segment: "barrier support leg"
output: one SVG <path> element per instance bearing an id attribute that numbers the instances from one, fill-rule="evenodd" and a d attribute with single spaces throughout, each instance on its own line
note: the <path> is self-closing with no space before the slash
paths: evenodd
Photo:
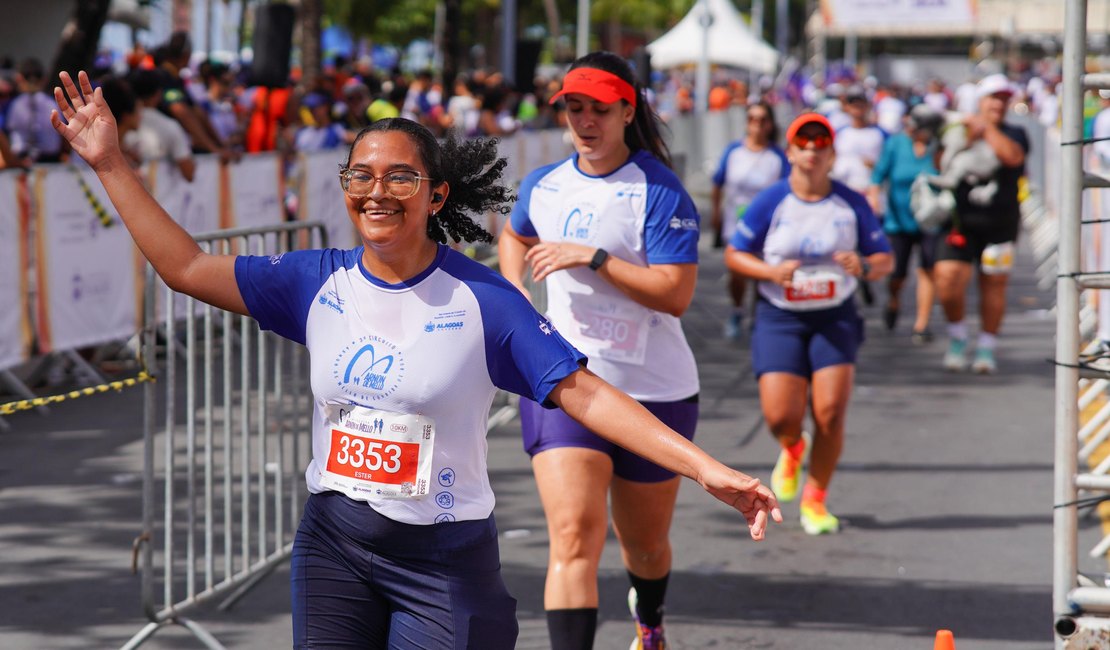
<path id="1" fill-rule="evenodd" d="M 148 623 L 144 628 L 136 633 L 120 650 L 135 650 L 165 625 L 176 624 L 186 628 L 209 650 L 228 650 L 222 644 L 201 625 L 190 619 L 181 616 L 164 621 Z"/>

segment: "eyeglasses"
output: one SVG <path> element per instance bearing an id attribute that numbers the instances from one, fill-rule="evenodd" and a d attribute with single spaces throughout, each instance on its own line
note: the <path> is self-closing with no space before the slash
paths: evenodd
<path id="1" fill-rule="evenodd" d="M 402 170 L 388 172 L 379 178 L 362 170 L 342 169 L 339 174 L 342 189 L 350 196 L 354 198 L 361 198 L 371 194 L 377 182 L 381 182 L 386 194 L 398 200 L 408 199 L 415 195 L 419 190 L 421 180 L 434 180 L 428 177 L 422 176 L 415 172 Z"/>
<path id="2" fill-rule="evenodd" d="M 832 146 L 833 140 L 830 135 L 821 134 L 812 136 L 798 135 L 794 136 L 789 143 L 801 149 L 805 149 L 809 144 L 813 144 L 814 149 L 819 150 L 827 149 Z"/>

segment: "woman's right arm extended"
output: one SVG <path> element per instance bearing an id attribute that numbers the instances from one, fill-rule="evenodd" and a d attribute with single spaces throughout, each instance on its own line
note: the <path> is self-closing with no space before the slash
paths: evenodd
<path id="1" fill-rule="evenodd" d="M 125 159 L 119 147 L 116 124 L 99 88 L 94 91 L 84 71 L 78 74 L 81 91 L 77 89 L 68 73 L 62 72 L 60 76 L 63 88 L 55 87 L 53 94 L 60 110 L 52 112 L 51 121 L 54 127 L 80 156 L 93 168 L 128 230 L 143 254 L 170 288 L 222 309 L 241 314 L 249 315 L 236 281 L 234 269 L 235 257 L 205 254 L 192 237 L 171 218 L 150 194 Z"/>

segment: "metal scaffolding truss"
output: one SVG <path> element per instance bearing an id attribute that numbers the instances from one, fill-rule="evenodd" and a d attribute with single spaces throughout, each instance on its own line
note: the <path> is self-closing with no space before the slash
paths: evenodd
<path id="1" fill-rule="evenodd" d="M 1078 510 L 1083 504 L 1094 503 L 1110 494 L 1110 463 L 1104 462 L 1080 473 L 1080 460 L 1086 468 L 1093 452 L 1110 438 L 1110 405 L 1104 406 L 1080 428 L 1080 410 L 1095 410 L 1110 386 L 1110 372 L 1100 371 L 1088 363 L 1088 354 L 1081 354 L 1082 334 L 1090 330 L 1080 310 L 1083 290 L 1110 289 L 1110 273 L 1106 269 L 1084 272 L 1081 266 L 1082 196 L 1084 189 L 1110 187 L 1108 180 L 1083 172 L 1084 123 L 1083 104 L 1085 90 L 1110 88 L 1110 74 L 1086 74 L 1085 66 L 1087 55 L 1087 0 L 1067 0 L 1065 10 L 1062 99 L 1061 195 L 1057 249 L 1056 298 L 1057 334 L 1056 338 L 1055 411 L 1053 607 L 1056 648 L 1066 650 L 1110 647 L 1110 590 L 1105 579 L 1092 580 L 1079 572 Z M 1105 538 L 1088 553 L 1092 557 L 1104 557 L 1110 546 L 1110 538 Z M 1098 223 L 1097 216 L 1086 225 Z"/>

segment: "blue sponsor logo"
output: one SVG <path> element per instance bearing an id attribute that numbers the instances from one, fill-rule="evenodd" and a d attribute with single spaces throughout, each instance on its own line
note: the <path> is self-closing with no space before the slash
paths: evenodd
<path id="1" fill-rule="evenodd" d="M 362 399 L 378 400 L 388 396 L 395 390 L 404 376 L 404 364 L 399 350 L 391 343 L 377 336 L 366 336 L 355 341 L 342 350 L 333 364 L 333 376 L 342 390 L 349 395 Z"/>
<path id="2" fill-rule="evenodd" d="M 429 322 L 425 324 L 423 328 L 425 332 L 431 333 L 431 332 L 435 331 L 435 324 L 431 322 Z"/>
<path id="3" fill-rule="evenodd" d="M 452 493 L 444 491 L 437 494 L 435 498 L 436 503 L 443 509 L 452 509 L 455 503 L 455 499 Z"/>
<path id="4" fill-rule="evenodd" d="M 453 469 L 449 468 L 443 468 L 438 474 L 438 481 L 441 486 L 446 487 L 452 487 L 455 481 L 455 473 Z"/>
<path id="5" fill-rule="evenodd" d="M 328 307 L 340 314 L 344 314 L 344 310 L 342 306 L 345 302 L 339 296 L 335 291 L 329 291 L 325 294 L 321 294 L 318 299 L 319 303 Z"/>
<path id="6" fill-rule="evenodd" d="M 565 220 L 563 234 L 564 238 L 586 241 L 591 240 L 597 229 L 597 220 L 593 211 L 592 207 L 587 206 L 586 209 L 576 207 L 569 214 Z"/>
<path id="7" fill-rule="evenodd" d="M 442 513 L 435 517 L 434 522 L 437 523 L 454 522 L 456 519 L 454 515 L 450 513 Z"/>

